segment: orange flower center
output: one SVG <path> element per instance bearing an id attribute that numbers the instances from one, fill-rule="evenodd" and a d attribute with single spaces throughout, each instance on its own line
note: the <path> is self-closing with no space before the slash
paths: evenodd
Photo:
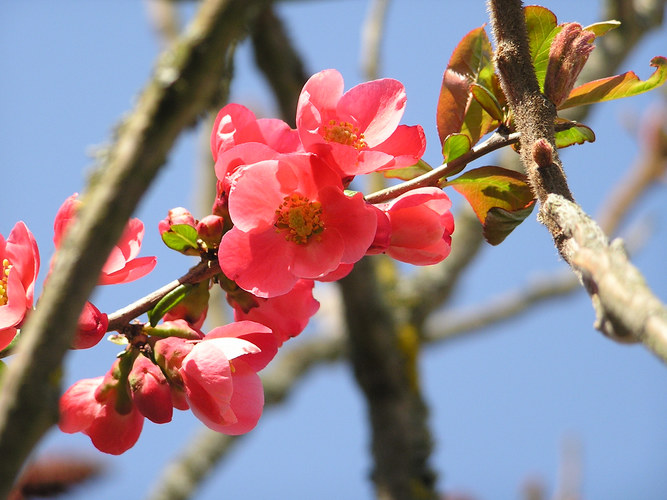
<path id="1" fill-rule="evenodd" d="M 277 218 L 275 224 L 276 232 L 283 232 L 287 241 L 292 241 L 298 244 L 306 244 L 313 235 L 317 235 L 324 230 L 324 224 L 321 219 L 322 211 L 321 203 L 317 201 L 311 202 L 308 198 L 297 193 L 293 193 L 290 195 L 286 196 L 281 204 L 276 211 Z"/>
<path id="2" fill-rule="evenodd" d="M 8 277 L 12 266 L 7 258 L 2 261 L 2 267 L 0 277 L 0 306 L 6 305 L 8 301 L 7 287 Z"/>
<path id="3" fill-rule="evenodd" d="M 364 134 L 359 132 L 359 128 L 348 122 L 330 120 L 327 126 L 323 126 L 323 136 L 326 141 L 331 142 L 335 142 L 353 147 L 360 150 L 368 146 L 364 138 Z"/>

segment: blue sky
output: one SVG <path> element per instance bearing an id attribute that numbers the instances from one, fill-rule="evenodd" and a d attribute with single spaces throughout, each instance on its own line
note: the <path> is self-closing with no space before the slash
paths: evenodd
<path id="1" fill-rule="evenodd" d="M 575 438 L 582 446 L 583 495 L 588 499 L 628 499 L 661 500 L 667 497 L 667 425 L 667 369 L 643 348 L 615 345 L 593 329 L 594 315 L 588 297 L 582 292 L 536 308 L 528 314 L 466 338 L 429 349 L 422 355 L 422 377 L 435 439 L 434 463 L 444 489 L 468 492 L 483 500 L 517 498 L 525 479 L 540 478 L 550 492 L 556 485 L 562 443 Z M 113 127 L 131 107 L 150 72 L 159 48 L 142 1 L 0 1 L 0 121 L 2 185 L 0 232 L 6 236 L 17 220 L 24 220 L 37 238 L 45 270 L 52 250 L 52 222 L 57 208 L 68 195 L 83 189 L 97 150 L 110 140 Z M 258 426 L 204 485 L 196 499 L 372 499 L 365 407 L 346 364 L 322 367 L 298 386 L 285 406 L 267 412 Z M 403 81 L 409 99 L 403 123 L 423 125 L 429 145 L 425 159 L 434 165 L 440 161 L 434 115 L 442 73 L 456 42 L 470 30 L 488 21 L 482 0 L 459 6 L 454 2 L 395 0 L 389 12 L 380 74 Z M 601 105 L 586 122 L 596 131 L 598 141 L 562 152 L 574 198 L 592 215 L 610 190 L 637 156 L 636 122 L 661 101 L 657 94 Z M 151 275 L 135 283 L 98 290 L 93 302 L 108 313 L 183 273 L 193 262 L 162 247 L 156 224 L 172 206 L 195 207 L 196 167 L 200 155 L 197 130 L 184 133 L 169 159 L 169 163 L 136 212 L 147 226 L 143 255 L 158 255 L 158 266 Z M 347 88 L 363 80 L 359 67 L 360 29 L 366 12 L 367 2 L 349 1 L 287 2 L 279 6 L 310 73 L 334 67 L 344 75 Z M 472 307 L 563 267 L 546 230 L 531 217 L 499 247 L 486 246 L 457 291 L 452 306 Z M 198 430 L 199 422 L 183 411 L 169 425 L 146 424 L 138 445 L 120 458 L 104 457 L 110 473 L 90 489 L 80 488 L 72 498 L 143 498 L 163 465 Z M 665 184 L 654 188 L 629 216 L 650 223 L 652 234 L 634 260 L 657 295 L 667 301 L 667 224 L 664 217 Z M 254 69 L 250 52 L 245 44 L 238 51 L 232 99 L 269 116 L 276 111 L 268 89 Z M 67 360 L 66 384 L 105 373 L 119 347 L 104 342 L 90 351 L 73 353 Z M 621 67 L 647 78 L 652 55 L 667 55 L 667 29 L 648 37 Z M 574 20 L 584 25 L 599 21 L 598 2 L 545 1 L 561 21 Z M 98 456 L 86 436 L 53 432 L 44 441 L 41 452 L 76 450 Z M 463 199 L 450 193 L 456 207 Z"/>

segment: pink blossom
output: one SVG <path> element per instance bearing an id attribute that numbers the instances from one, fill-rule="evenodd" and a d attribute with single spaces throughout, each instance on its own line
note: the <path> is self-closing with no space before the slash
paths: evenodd
<path id="1" fill-rule="evenodd" d="M 70 433 L 81 432 L 89 436 L 94 446 L 100 451 L 115 455 L 122 454 L 134 445 L 140 436 L 143 425 L 144 417 L 128 397 L 125 386 L 119 387 L 118 381 L 111 373 L 118 368 L 116 363 L 110 372 L 106 376 L 80 380 L 71 386 L 63 395 L 60 400 L 60 414 L 59 427 L 63 432 Z"/>
<path id="2" fill-rule="evenodd" d="M 316 156 L 307 154 L 280 155 L 275 159 L 248 165 L 239 171 L 229 195 L 229 211 L 234 227 L 223 236 L 219 250 L 219 262 L 224 273 L 242 288 L 259 297 L 271 297 L 287 293 L 300 278 L 316 279 L 334 271 L 342 264 L 353 264 L 363 256 L 373 240 L 376 227 L 375 210 L 366 204 L 361 194 L 346 196 L 340 177 Z"/>
<path id="3" fill-rule="evenodd" d="M 98 284 L 103 285 L 126 283 L 139 279 L 152 271 L 156 264 L 156 257 L 137 257 L 140 250 L 144 234 L 144 225 L 139 219 L 134 218 L 129 221 L 118 243 L 112 250 L 102 270 Z M 75 218 L 78 209 L 82 202 L 77 199 L 77 192 L 66 200 L 57 212 L 54 224 L 54 243 L 57 250 L 59 248 L 66 231 Z"/>
<path id="4" fill-rule="evenodd" d="M 216 328 L 195 345 L 183 360 L 179 373 L 183 381 L 188 402 L 193 413 L 211 429 L 231 435 L 246 433 L 255 427 L 263 411 L 264 397 L 261 381 L 256 372 L 264 367 L 273 358 L 278 348 L 271 330 L 263 325 L 249 321 L 242 321 Z"/>
<path id="5" fill-rule="evenodd" d="M 310 317 L 316 313 L 319 308 L 319 302 L 313 298 L 312 291 L 314 284 L 312 280 L 300 279 L 288 293 L 272 298 L 256 298 L 256 306 L 246 311 L 236 303 L 232 302 L 234 310 L 234 317 L 236 321 L 249 320 L 257 322 L 269 327 L 277 337 L 279 345 L 302 332 L 308 323 Z"/>
<path id="6" fill-rule="evenodd" d="M 107 331 L 108 323 L 108 318 L 106 314 L 101 312 L 90 302 L 86 302 L 78 321 L 78 328 L 71 346 L 72 349 L 86 349 L 94 346 L 102 339 Z"/>
<path id="7" fill-rule="evenodd" d="M 135 360 L 128 377 L 128 381 L 133 402 L 144 416 L 155 423 L 166 423 L 172 421 L 173 407 L 170 385 L 160 368 L 141 353 Z"/>
<path id="8" fill-rule="evenodd" d="M 160 235 L 170 230 L 171 226 L 184 224 L 192 226 L 194 228 L 198 222 L 191 213 L 185 207 L 176 207 L 169 210 L 167 217 L 158 223 L 158 228 Z"/>
<path id="9" fill-rule="evenodd" d="M 219 112 L 214 123 L 211 136 L 211 151 L 215 162 L 219 155 L 237 145 L 245 143 L 260 143 L 268 146 L 275 151 L 281 153 L 288 153 L 303 151 L 296 130 L 291 129 L 287 123 L 277 119 L 256 119 L 254 113 L 242 105 L 231 103 L 222 108 Z"/>
<path id="10" fill-rule="evenodd" d="M 443 191 L 434 187 L 417 188 L 404 194 L 387 204 L 377 206 L 385 212 L 391 225 L 391 235 L 388 247 L 384 250 L 386 254 L 398 260 L 417 265 L 428 265 L 440 262 L 449 255 L 451 248 L 451 235 L 454 230 L 454 220 L 450 210 L 451 202 Z"/>
<path id="11" fill-rule="evenodd" d="M 184 384 L 179 372 L 181 366 L 184 359 L 194 347 L 194 343 L 183 338 L 175 337 L 167 337 L 156 342 L 154 346 L 154 351 L 155 359 L 170 383 L 171 396 L 173 406 L 181 410 L 186 410 L 190 408 L 186 396 Z M 188 329 L 186 321 L 180 320 Z M 178 320 L 170 323 L 178 323 Z"/>
<path id="12" fill-rule="evenodd" d="M 336 165 L 344 177 L 413 165 L 420 159 L 425 150 L 425 134 L 420 126 L 399 125 L 407 99 L 403 85 L 394 79 L 383 79 L 362 83 L 343 93 L 344 85 L 343 78 L 338 71 L 330 69 L 322 71 L 312 76 L 306 83 L 299 98 L 296 117 L 297 129 L 305 150 L 322 156 Z"/>
<path id="13" fill-rule="evenodd" d="M 40 260 L 38 248 L 34 237 L 23 222 L 17 222 L 6 240 L 0 234 L 0 349 L 4 349 L 14 338 L 28 312 L 33 307 L 35 282 L 39 271 Z"/>
<path id="14" fill-rule="evenodd" d="M 197 223 L 196 228 L 198 237 L 206 244 L 208 248 L 216 248 L 219 246 L 220 240 L 224 231 L 224 218 L 217 215 L 211 214 L 204 217 Z"/>

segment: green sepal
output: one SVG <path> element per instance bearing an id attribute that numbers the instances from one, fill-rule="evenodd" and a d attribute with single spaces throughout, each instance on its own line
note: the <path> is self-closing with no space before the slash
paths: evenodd
<path id="1" fill-rule="evenodd" d="M 162 317 L 171 309 L 177 305 L 190 293 L 194 290 L 193 285 L 187 284 L 181 284 L 167 294 L 147 313 L 151 327 L 155 327 Z"/>
<path id="2" fill-rule="evenodd" d="M 177 328 L 171 325 L 161 324 L 154 327 L 150 326 L 145 326 L 143 330 L 144 333 L 149 336 L 162 338 L 175 337 L 191 340 L 199 340 L 200 336 L 193 334 L 192 330 Z"/>

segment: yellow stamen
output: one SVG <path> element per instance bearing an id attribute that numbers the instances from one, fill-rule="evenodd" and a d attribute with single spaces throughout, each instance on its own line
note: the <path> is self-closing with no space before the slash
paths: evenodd
<path id="1" fill-rule="evenodd" d="M 0 275 L 0 306 L 6 305 L 8 301 L 7 285 L 9 273 L 12 267 L 8 259 L 3 259 L 2 264 L 2 272 Z"/>
<path id="2" fill-rule="evenodd" d="M 308 198 L 296 193 L 285 197 L 283 201 L 276 211 L 277 218 L 275 223 L 276 231 L 284 233 L 287 241 L 292 241 L 298 244 L 306 244 L 313 235 L 317 235 L 324 230 L 324 224 L 321 219 L 322 211 L 321 203 L 317 201 L 311 202 Z"/>
<path id="3" fill-rule="evenodd" d="M 326 141 L 331 142 L 335 142 L 346 145 L 352 146 L 357 149 L 360 150 L 368 146 L 364 138 L 364 134 L 359 132 L 359 128 L 348 122 L 330 120 L 327 126 L 323 126 L 323 136 Z"/>

